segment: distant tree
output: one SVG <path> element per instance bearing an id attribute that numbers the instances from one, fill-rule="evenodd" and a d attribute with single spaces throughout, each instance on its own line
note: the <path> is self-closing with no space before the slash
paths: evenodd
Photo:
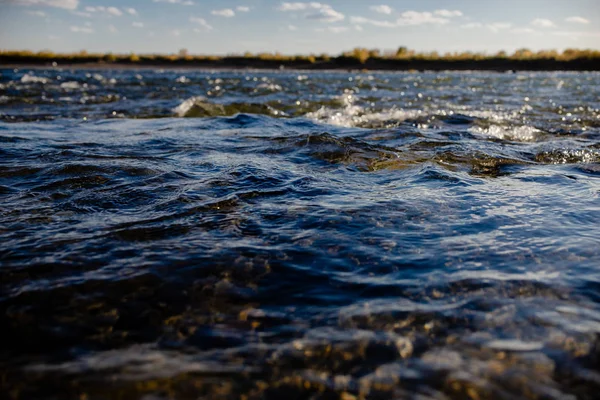
<path id="1" fill-rule="evenodd" d="M 396 57 L 399 58 L 406 57 L 408 54 L 408 48 L 404 46 L 400 46 L 397 50 L 396 53 Z"/>
<path id="2" fill-rule="evenodd" d="M 533 54 L 534 53 L 530 50 L 526 48 L 522 48 L 515 51 L 512 57 L 518 59 L 527 59 L 532 58 Z"/>
<path id="3" fill-rule="evenodd" d="M 108 53 L 104 55 L 103 59 L 104 61 L 109 63 L 113 63 L 117 61 L 117 57 L 115 55 L 111 53 Z"/>
<path id="4" fill-rule="evenodd" d="M 370 49 L 368 55 L 369 53 L 369 58 L 380 58 L 381 54 L 379 49 Z"/>
<path id="5" fill-rule="evenodd" d="M 183 48 L 181 49 L 180 49 L 178 54 L 179 56 L 179 58 L 187 58 L 187 57 L 189 54 L 187 49 Z"/>
<path id="6" fill-rule="evenodd" d="M 358 60 L 363 64 L 368 60 L 369 56 L 369 50 L 365 48 L 354 48 L 352 52 L 352 57 L 353 57 Z"/>

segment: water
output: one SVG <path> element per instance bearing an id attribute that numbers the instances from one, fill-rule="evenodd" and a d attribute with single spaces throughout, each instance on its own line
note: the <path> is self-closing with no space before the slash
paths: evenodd
<path id="1" fill-rule="evenodd" d="M 361 398 L 452 399 L 594 399 L 600 387 L 600 73 L 360 73 L 224 71 L 54 70 L 2 70 L 0 81 L 0 325 L 2 329 L 0 385 L 9 398 L 346 399 Z"/>

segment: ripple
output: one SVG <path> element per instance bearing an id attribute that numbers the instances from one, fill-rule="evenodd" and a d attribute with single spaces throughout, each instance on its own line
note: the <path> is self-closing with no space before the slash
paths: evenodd
<path id="1" fill-rule="evenodd" d="M 102 70 L 67 70 L 3 71 L 0 99 L 10 98 L 0 113 L 0 320 L 6 345 L 0 351 L 3 389 L 15 398 L 70 397 L 127 398 L 480 398 L 594 399 L 600 386 L 598 350 L 600 326 L 599 215 L 597 74 L 408 73 Z"/>

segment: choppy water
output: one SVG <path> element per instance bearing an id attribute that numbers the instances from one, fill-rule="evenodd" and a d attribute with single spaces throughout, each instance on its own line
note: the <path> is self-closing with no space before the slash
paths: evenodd
<path id="1" fill-rule="evenodd" d="M 600 73 L 340 73 L 276 72 L 0 70 L 0 306 L 0 386 L 10 398 L 345 399 L 360 398 L 441 399 L 594 399 L 600 387 Z"/>

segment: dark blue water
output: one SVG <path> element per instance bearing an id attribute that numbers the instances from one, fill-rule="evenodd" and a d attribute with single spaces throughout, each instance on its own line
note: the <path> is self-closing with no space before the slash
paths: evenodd
<path id="1" fill-rule="evenodd" d="M 354 73 L 109 70 L 0 70 L 0 388 L 13 399 L 280 399 L 595 399 L 600 385 L 600 73 Z"/>

